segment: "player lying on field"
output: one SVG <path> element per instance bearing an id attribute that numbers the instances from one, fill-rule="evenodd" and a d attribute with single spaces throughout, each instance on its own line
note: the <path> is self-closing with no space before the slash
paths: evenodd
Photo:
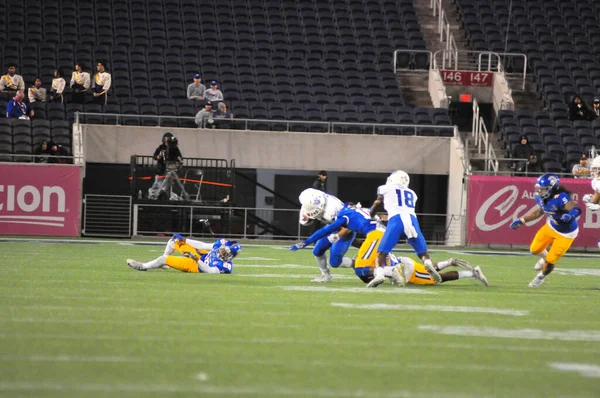
<path id="1" fill-rule="evenodd" d="M 241 250 L 241 246 L 235 241 L 229 241 L 225 239 L 219 239 L 212 244 L 203 242 L 196 240 L 185 238 L 178 234 L 174 234 L 167 244 L 163 255 L 154 260 L 144 263 L 136 261 L 131 259 L 127 259 L 127 265 L 136 270 L 143 271 L 150 269 L 162 268 L 166 266 L 185 272 L 194 273 L 206 273 L 217 274 L 222 273 L 231 274 L 233 270 L 233 265 L 232 260 Z M 184 257 L 172 255 L 175 250 L 181 253 Z"/>

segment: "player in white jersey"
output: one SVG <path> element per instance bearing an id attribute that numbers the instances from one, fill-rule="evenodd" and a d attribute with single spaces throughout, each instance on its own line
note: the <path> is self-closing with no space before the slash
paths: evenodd
<path id="1" fill-rule="evenodd" d="M 600 156 L 597 156 L 592 162 L 590 167 L 590 171 L 592 178 L 591 185 L 594 192 L 593 194 L 584 195 L 583 200 L 588 210 L 596 212 L 600 210 Z M 598 246 L 600 249 L 600 239 L 598 242 Z"/>
<path id="2" fill-rule="evenodd" d="M 378 196 L 371 209 L 371 216 L 375 215 L 378 208 L 382 203 L 388 214 L 388 223 L 378 250 L 377 266 L 374 272 L 374 278 L 368 286 L 373 287 L 384 282 L 383 268 L 387 262 L 387 256 L 403 235 L 407 238 L 408 242 L 413 248 L 420 259 L 422 259 L 425 267 L 436 283 L 441 283 L 441 277 L 435 268 L 427 250 L 427 246 L 415 214 L 415 206 L 418 198 L 415 192 L 409 188 L 410 178 L 406 172 L 399 170 L 392 173 L 388 178 L 385 185 L 378 187 Z"/>
<path id="3" fill-rule="evenodd" d="M 315 219 L 325 224 L 331 224 L 336 218 L 338 213 L 344 208 L 344 204 L 337 197 L 325 193 L 316 189 L 308 188 L 303 191 L 299 196 L 299 200 L 301 204 L 299 223 L 304 226 L 309 226 Z M 344 259 L 344 255 L 347 251 L 354 240 L 357 232 L 352 232 L 336 241 L 332 241 L 325 237 L 318 240 L 313 249 L 313 254 L 319 267 L 321 272 L 321 276 L 314 278 L 311 282 L 324 283 L 330 282 L 332 278 L 326 255 L 327 250 L 330 250 L 330 255 L 329 264 L 333 267 L 351 268 L 351 262 L 349 258 Z"/>

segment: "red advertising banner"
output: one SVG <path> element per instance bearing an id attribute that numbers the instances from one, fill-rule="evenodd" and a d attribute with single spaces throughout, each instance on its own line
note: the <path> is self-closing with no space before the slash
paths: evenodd
<path id="1" fill-rule="evenodd" d="M 443 82 L 447 85 L 470 86 L 493 86 L 493 72 L 462 71 L 452 70 L 440 70 L 441 75 Z"/>
<path id="2" fill-rule="evenodd" d="M 469 179 L 468 196 L 467 242 L 477 244 L 506 244 L 529 245 L 537 231 L 546 221 L 546 217 L 515 230 L 509 228 L 510 224 L 515 220 L 523 216 L 537 205 L 534 200 L 536 178 L 509 177 L 471 176 Z M 579 235 L 575 240 L 573 246 L 580 247 L 597 247 L 597 243 L 600 238 L 600 212 L 590 212 L 581 201 L 584 195 L 593 192 L 590 179 L 583 179 L 561 178 L 561 184 L 573 193 L 572 199 L 580 204 L 583 212 L 579 220 Z"/>
<path id="3" fill-rule="evenodd" d="M 80 167 L 68 165 L 29 165 L 0 163 L 0 234 L 51 236 L 79 236 L 81 196 L 81 171 Z"/>

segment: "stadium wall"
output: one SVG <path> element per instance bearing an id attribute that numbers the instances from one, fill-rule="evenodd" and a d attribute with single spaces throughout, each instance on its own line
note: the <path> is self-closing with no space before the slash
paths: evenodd
<path id="1" fill-rule="evenodd" d="M 238 168 L 258 168 L 292 170 L 314 170 L 317 163 L 320 169 L 340 171 L 386 173 L 401 168 L 410 173 L 441 175 L 449 175 L 452 138 L 404 136 L 325 134 L 321 133 L 277 132 L 201 129 L 90 125 L 83 125 L 83 137 L 86 162 L 103 163 L 129 163 L 131 154 L 151 154 L 159 144 L 164 131 L 170 131 L 177 136 L 184 157 L 235 159 Z"/>

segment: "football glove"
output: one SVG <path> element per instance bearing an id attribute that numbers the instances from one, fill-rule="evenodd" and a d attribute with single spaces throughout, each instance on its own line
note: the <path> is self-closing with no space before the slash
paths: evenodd
<path id="1" fill-rule="evenodd" d="M 413 225 L 409 225 L 405 227 L 404 232 L 407 238 L 407 239 L 416 238 L 418 237 L 417 231 Z"/>
<path id="2" fill-rule="evenodd" d="M 586 205 L 587 209 L 591 211 L 596 211 L 600 210 L 600 204 L 596 204 L 588 202 Z"/>
<path id="3" fill-rule="evenodd" d="M 515 230 L 524 225 L 524 223 L 522 219 L 517 219 L 510 224 L 510 228 L 514 230 Z"/>
<path id="4" fill-rule="evenodd" d="M 569 213 L 566 213 L 562 215 L 560 219 L 561 219 L 561 221 L 565 223 L 569 222 L 573 219 L 573 215 Z"/>
<path id="5" fill-rule="evenodd" d="M 289 247 L 289 250 L 292 251 L 296 251 L 304 248 L 305 246 L 306 248 L 306 244 L 303 243 L 305 242 L 302 242 L 298 243 Z"/>
<path id="6" fill-rule="evenodd" d="M 591 202 L 591 201 L 593 197 L 593 195 L 591 194 L 587 194 L 583 196 L 582 201 L 582 202 L 587 204 L 587 203 Z"/>
<path id="7" fill-rule="evenodd" d="M 328 241 L 332 244 L 335 243 L 340 240 L 340 238 L 338 234 L 336 233 L 332 234 L 331 234 L 327 237 Z"/>

